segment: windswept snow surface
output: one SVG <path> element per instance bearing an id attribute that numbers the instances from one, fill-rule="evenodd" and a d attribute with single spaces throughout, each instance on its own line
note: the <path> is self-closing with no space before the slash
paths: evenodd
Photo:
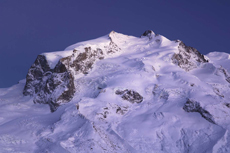
<path id="1" fill-rule="evenodd" d="M 202 63 L 196 68 L 188 72 L 176 65 L 172 63 L 172 56 L 178 52 L 179 41 L 171 41 L 160 35 L 155 35 L 153 32 L 148 35 L 139 38 L 112 32 L 109 35 L 93 40 L 78 43 L 68 47 L 65 51 L 49 53 L 43 53 L 48 61 L 50 67 L 54 68 L 57 63 L 61 58 L 71 55 L 73 50 L 81 51 L 84 47 L 102 48 L 112 41 L 121 49 L 121 52 L 112 56 L 106 56 L 106 58 L 95 63 L 90 73 L 76 77 L 75 82 L 76 92 L 73 98 L 70 102 L 60 106 L 55 112 L 51 113 L 48 105 L 44 104 L 34 104 L 32 98 L 34 97 L 23 96 L 22 92 L 25 85 L 25 80 L 20 81 L 18 84 L 8 88 L 0 89 L 0 153 L 29 153 L 33 152 L 38 153 L 63 153 L 67 152 L 76 153 L 92 152 L 95 153 L 102 152 L 109 153 L 113 152 L 148 153 L 152 152 L 157 153 L 226 153 L 230 152 L 230 83 L 226 80 L 230 71 L 230 59 L 228 53 L 212 52 L 205 56 L 210 61 L 207 63 Z M 137 103 L 130 102 L 130 97 L 135 96 L 135 91 L 143 97 L 143 101 Z M 187 107 L 185 110 L 185 102 Z"/>

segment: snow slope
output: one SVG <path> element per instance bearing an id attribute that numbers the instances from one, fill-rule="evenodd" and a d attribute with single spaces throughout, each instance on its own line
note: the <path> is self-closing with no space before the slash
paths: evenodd
<path id="1" fill-rule="evenodd" d="M 218 153 L 225 153 L 230 152 L 230 84 L 228 80 L 230 71 L 230 57 L 228 53 L 213 52 L 203 57 L 191 48 L 182 46 L 180 41 L 171 41 L 163 36 L 155 34 L 151 31 L 146 31 L 140 38 L 121 34 L 113 31 L 110 34 L 93 40 L 78 43 L 67 47 L 64 51 L 47 53 L 43 53 L 50 69 L 54 69 L 61 59 L 72 55 L 73 51 L 79 51 L 75 54 L 84 53 L 85 47 L 91 47 L 93 51 L 99 48 L 103 51 L 104 59 L 96 61 L 87 73 L 78 73 L 72 69 L 68 72 L 74 75 L 74 94 L 70 101 L 60 104 L 56 111 L 50 113 L 50 107 L 45 103 L 34 103 L 34 95 L 24 97 L 23 92 L 27 80 L 23 80 L 10 88 L 0 89 L 0 153 L 33 152 L 37 153 L 44 152 L 50 153 L 79 152 L 117 152 L 148 153 L 152 152 L 163 153 L 207 153 L 211 152 Z M 111 54 L 104 51 L 111 41 L 121 49 Z"/>

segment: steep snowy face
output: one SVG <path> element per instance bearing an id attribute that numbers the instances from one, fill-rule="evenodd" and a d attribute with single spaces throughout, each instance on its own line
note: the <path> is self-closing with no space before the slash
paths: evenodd
<path id="1" fill-rule="evenodd" d="M 161 49 L 168 50 L 173 63 L 186 70 L 187 71 L 194 69 L 201 63 L 207 62 L 201 54 L 194 48 L 185 46 L 184 42 L 179 42 L 171 41 L 160 35 L 156 35 L 152 30 L 147 30 L 142 34 L 141 38 L 138 38 L 117 33 L 113 31 L 108 35 L 94 40 L 78 43 L 68 47 L 66 51 L 49 53 L 45 53 L 38 56 L 34 63 L 29 70 L 26 80 L 26 84 L 23 93 L 25 96 L 29 95 L 34 97 L 34 103 L 44 103 L 50 105 L 51 111 L 55 111 L 59 105 L 70 101 L 73 97 L 77 89 L 75 80 L 88 74 L 93 67 L 96 61 L 102 60 L 105 58 L 112 58 L 131 53 L 138 52 L 154 52 L 158 54 L 162 53 L 154 50 L 159 50 Z M 174 49 L 174 51 L 169 51 L 170 49 Z"/>

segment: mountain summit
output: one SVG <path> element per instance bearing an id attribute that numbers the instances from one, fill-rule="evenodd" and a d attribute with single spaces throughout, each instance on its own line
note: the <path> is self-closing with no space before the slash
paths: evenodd
<path id="1" fill-rule="evenodd" d="M 117 33 L 113 31 L 109 33 L 109 35 L 94 40 L 76 44 L 66 48 L 66 51 L 50 53 L 46 53 L 39 55 L 34 63 L 29 70 L 26 80 L 26 85 L 23 92 L 25 96 L 29 95 L 34 97 L 34 103 L 46 103 L 50 105 L 51 111 L 55 111 L 58 106 L 71 100 L 76 92 L 77 81 L 75 82 L 80 75 L 90 73 L 97 61 L 104 59 L 108 59 L 120 56 L 123 56 L 120 54 L 127 54 L 123 57 L 128 57 L 134 54 L 143 54 L 142 58 L 146 56 L 146 50 L 154 50 L 162 48 L 166 48 L 162 51 L 158 52 L 161 53 L 167 51 L 165 58 L 171 58 L 171 62 L 187 71 L 194 69 L 201 63 L 207 62 L 207 60 L 194 48 L 186 46 L 183 42 L 177 42 L 171 41 L 164 37 L 159 35 L 155 35 L 153 31 L 148 30 L 143 33 L 141 38 L 137 38 Z"/>
<path id="2" fill-rule="evenodd" d="M 77 43 L 68 47 L 63 51 L 44 53 L 40 54 L 30 68 L 25 80 L 21 80 L 18 84 L 7 89 L 0 89 L 0 152 L 76 152 L 155 152 L 159 153 L 216 152 L 221 153 L 230 151 L 230 96 L 230 57 L 228 53 L 212 52 L 207 55 L 202 55 L 197 49 L 187 46 L 181 40 L 172 41 L 148 29 L 139 37 L 130 36 L 112 31 L 108 35 L 92 40 Z"/>

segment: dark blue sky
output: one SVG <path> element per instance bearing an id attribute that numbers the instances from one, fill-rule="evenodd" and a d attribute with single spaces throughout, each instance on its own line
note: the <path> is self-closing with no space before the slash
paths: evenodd
<path id="1" fill-rule="evenodd" d="M 59 51 L 74 43 L 99 37 L 108 33 L 113 30 L 122 33 L 135 36 L 140 36 L 145 30 L 150 29 L 159 34 L 163 35 L 172 40 L 179 39 L 188 45 L 197 48 L 201 53 L 206 54 L 212 51 L 220 51 L 230 53 L 229 41 L 230 41 L 230 0 L 209 0 L 197 1 L 177 0 L 173 1 L 159 0 L 116 0 L 112 1 L 106 0 L 17 0 L 0 0 L 0 87 L 7 87 L 17 83 L 20 80 L 26 77 L 27 72 L 37 55 L 44 52 Z"/>

